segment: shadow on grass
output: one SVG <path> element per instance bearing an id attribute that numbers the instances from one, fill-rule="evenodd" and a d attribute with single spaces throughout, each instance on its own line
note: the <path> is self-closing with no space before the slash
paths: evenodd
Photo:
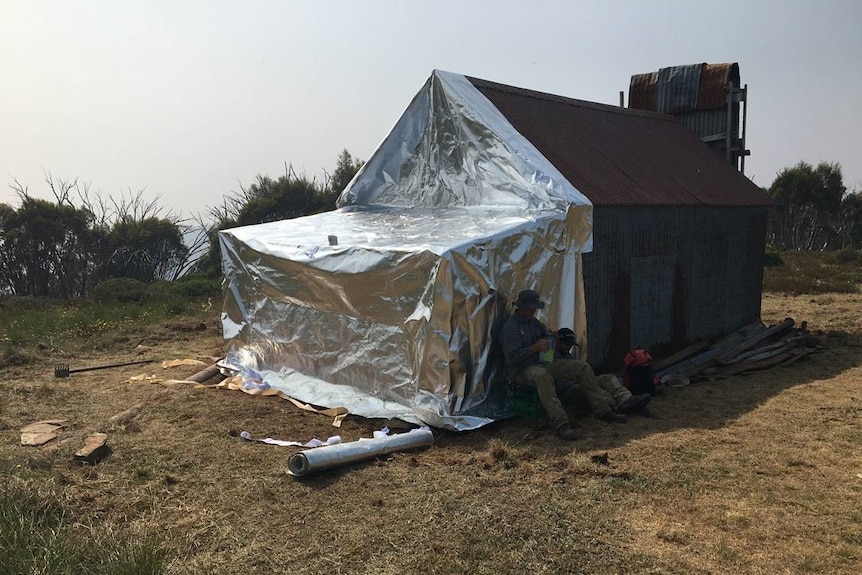
<path id="1" fill-rule="evenodd" d="M 582 425 L 577 431 L 580 440 L 570 443 L 557 439 L 553 429 L 543 421 L 515 418 L 499 421 L 471 432 L 456 432 L 435 430 L 438 445 L 460 449 L 484 450 L 492 440 L 503 441 L 510 445 L 531 444 L 552 454 L 570 452 L 574 450 L 604 450 L 616 448 L 633 440 L 679 429 L 718 429 L 754 410 L 785 390 L 834 377 L 860 364 L 859 353 L 862 348 L 862 335 L 839 332 L 829 332 L 825 349 L 786 366 L 779 366 L 743 375 L 737 375 L 724 379 L 695 382 L 685 387 L 663 388 L 650 404 L 651 417 L 629 416 L 629 424 L 609 424 L 589 416 L 570 412 L 571 417 Z"/>

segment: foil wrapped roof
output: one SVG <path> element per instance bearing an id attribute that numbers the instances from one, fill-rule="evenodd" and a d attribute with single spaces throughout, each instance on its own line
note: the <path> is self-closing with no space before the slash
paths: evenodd
<path id="1" fill-rule="evenodd" d="M 237 369 L 252 368 L 264 375 L 269 384 L 302 401 L 326 407 L 342 406 L 365 417 L 393 417 L 458 430 L 471 429 L 508 415 L 505 378 L 493 338 L 519 290 L 535 288 L 549 304 L 541 319 L 555 327 L 570 326 L 583 337 L 586 328 L 579 254 L 592 248 L 592 205 L 505 118 L 464 76 L 435 70 L 393 129 L 341 196 L 336 211 L 300 218 L 226 230 L 219 233 L 226 283 L 223 323 L 228 352 L 226 362 Z"/>

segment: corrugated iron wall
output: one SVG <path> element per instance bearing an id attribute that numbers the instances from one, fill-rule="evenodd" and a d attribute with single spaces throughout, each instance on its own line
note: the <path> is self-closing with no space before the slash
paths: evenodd
<path id="1" fill-rule="evenodd" d="M 726 155 L 727 142 L 724 136 L 727 132 L 728 114 L 726 109 L 720 110 L 707 110 L 692 112 L 687 112 L 675 114 L 676 119 L 702 138 L 706 138 L 705 143 L 711 148 L 722 156 Z M 739 104 L 735 104 L 731 109 L 731 126 L 738 128 L 740 124 L 740 111 Z M 734 134 L 733 145 L 739 144 L 738 134 Z M 714 136 L 710 140 L 709 136 Z"/>
<path id="2" fill-rule="evenodd" d="M 594 252 L 584 254 L 583 264 L 586 294 L 589 362 L 602 371 L 614 371 L 620 369 L 626 350 L 643 346 L 658 356 L 667 355 L 697 341 L 729 333 L 760 317 L 766 222 L 766 207 L 630 207 L 596 206 L 594 210 Z"/>

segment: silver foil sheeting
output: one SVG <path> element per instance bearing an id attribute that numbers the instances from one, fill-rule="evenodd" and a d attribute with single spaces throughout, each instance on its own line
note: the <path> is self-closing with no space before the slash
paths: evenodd
<path id="1" fill-rule="evenodd" d="M 372 459 L 395 452 L 414 450 L 428 447 L 434 444 L 434 434 L 427 428 L 409 430 L 409 432 L 366 439 L 364 438 L 357 441 L 307 449 L 292 455 L 288 458 L 288 474 L 300 477 L 328 469 Z"/>
<path id="2" fill-rule="evenodd" d="M 225 298 L 222 320 L 227 346 L 226 362 L 238 369 L 248 367 L 266 373 L 268 384 L 307 403 L 329 407 L 346 407 L 354 414 L 370 417 L 392 417 L 458 430 L 473 429 L 508 414 L 493 384 L 501 379 L 500 359 L 493 348 L 493 335 L 520 289 L 537 289 L 549 304 L 540 318 L 553 327 L 572 326 L 582 339 L 585 325 L 580 253 L 591 249 L 592 206 L 505 119 L 463 76 L 435 71 L 379 149 L 345 190 L 335 211 L 295 219 L 225 230 L 219 233 L 225 277 Z"/>

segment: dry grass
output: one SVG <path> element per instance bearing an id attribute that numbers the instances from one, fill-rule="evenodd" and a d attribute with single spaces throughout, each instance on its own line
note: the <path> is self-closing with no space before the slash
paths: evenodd
<path id="1" fill-rule="evenodd" d="M 437 445 L 418 453 L 402 453 L 299 480 L 287 475 L 286 457 L 295 450 L 244 441 L 234 435 L 244 429 L 259 437 L 302 440 L 335 434 L 328 418 L 300 411 L 284 400 L 225 391 L 126 382 L 142 365 L 77 374 L 68 379 L 53 378 L 53 359 L 0 370 L 0 474 L 58 493 L 85 530 L 157 536 L 173 555 L 170 573 L 255 574 L 282 572 L 335 574 L 568 573 L 759 574 L 858 573 L 862 564 L 862 375 L 858 360 L 862 343 L 862 295 L 787 296 L 766 294 L 763 304 L 763 318 L 771 324 L 789 316 L 829 333 L 827 351 L 785 368 L 673 389 L 653 402 L 654 417 L 614 426 L 586 418 L 576 445 L 562 443 L 538 423 L 512 420 L 464 434 L 436 432 Z M 194 331 L 198 318 L 153 329 L 139 347 L 122 354 L 70 358 L 73 367 L 141 359 L 209 358 L 222 350 L 215 313 L 204 331 Z M 20 447 L 18 429 L 33 420 L 67 418 L 73 423 L 54 444 L 42 448 Z M 89 431 L 107 431 L 114 455 L 94 467 L 82 467 L 71 461 Z M 369 436 L 382 422 L 348 417 L 340 432 L 347 441 Z M 127 426 L 110 426 L 107 418 L 138 402 L 147 402 L 141 414 Z M 197 370 L 187 366 L 164 371 L 154 366 L 145 370 L 182 379 Z"/>

